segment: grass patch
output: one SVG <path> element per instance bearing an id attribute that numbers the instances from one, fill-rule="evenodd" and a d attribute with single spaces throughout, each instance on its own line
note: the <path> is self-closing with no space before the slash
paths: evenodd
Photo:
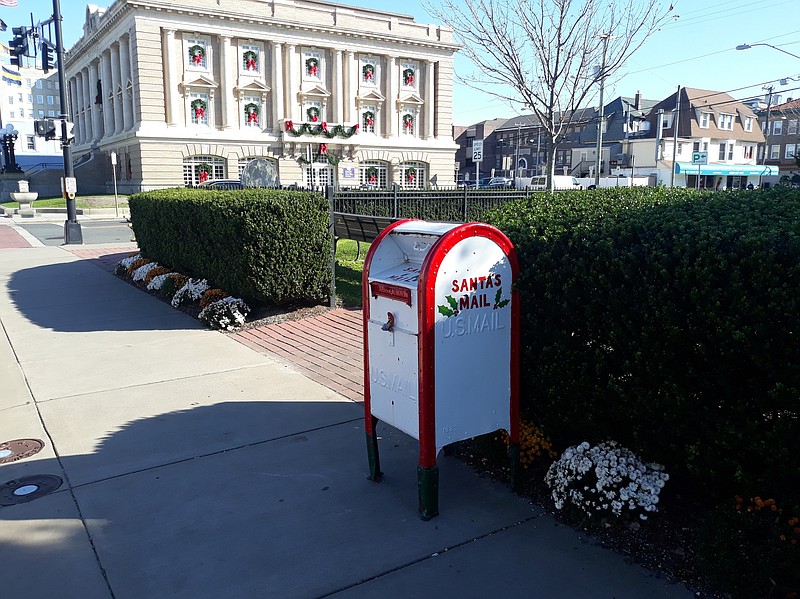
<path id="1" fill-rule="evenodd" d="M 351 240 L 341 239 L 337 242 L 336 263 L 336 293 L 338 299 L 344 307 L 362 307 L 362 273 L 365 256 L 370 244 L 364 243 L 360 244 L 361 249 L 359 258 L 357 260 L 357 243 Z"/>
<path id="2" fill-rule="evenodd" d="M 114 195 L 104 195 L 98 196 L 76 197 L 76 209 L 107 208 L 115 208 Z M 34 200 L 31 204 L 34 208 L 59 208 L 66 209 L 66 200 L 62 197 L 55 197 L 53 198 L 42 198 Z M 19 203 L 15 201 L 2 202 L 3 207 L 11 209 L 19 208 Z M 121 208 L 127 206 L 127 196 L 118 196 L 118 204 Z"/>

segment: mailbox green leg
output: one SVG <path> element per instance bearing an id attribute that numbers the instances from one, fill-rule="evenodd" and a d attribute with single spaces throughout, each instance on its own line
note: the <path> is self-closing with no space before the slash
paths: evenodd
<path id="1" fill-rule="evenodd" d="M 438 515 L 439 468 L 436 466 L 425 468 L 419 465 L 417 470 L 418 476 L 419 514 L 422 519 L 426 521 Z"/>
<path id="2" fill-rule="evenodd" d="M 518 492 L 520 489 L 520 470 L 521 466 L 520 457 L 520 446 L 517 444 L 513 444 L 508 447 L 508 452 L 510 463 L 511 487 L 514 492 Z"/>
<path id="3" fill-rule="evenodd" d="M 376 426 L 378 421 L 376 417 L 371 417 L 371 430 L 366 433 L 367 446 L 369 466 L 369 479 L 377 482 L 382 480 L 383 474 L 380 470 L 379 450 L 377 440 Z"/>

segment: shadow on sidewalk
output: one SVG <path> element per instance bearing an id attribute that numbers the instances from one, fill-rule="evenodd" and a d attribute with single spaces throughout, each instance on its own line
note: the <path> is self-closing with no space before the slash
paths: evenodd
<path id="1" fill-rule="evenodd" d="M 478 478 L 465 466 L 449 458 L 441 459 L 443 516 L 425 524 L 417 517 L 416 480 L 418 442 L 388 427 L 381 427 L 385 480 L 381 485 L 367 480 L 368 468 L 361 407 L 348 402 L 227 402 L 168 413 L 130 422 L 107 435 L 89 455 L 67 455 L 69 447 L 57 447 L 100 561 L 115 592 L 134 597 L 180 596 L 185 597 L 253 596 L 310 597 L 346 587 L 457 544 L 531 514 L 531 507 L 509 493 L 504 486 Z M 81 597 L 84 569 L 61 570 L 59 564 L 80 557 L 94 561 L 65 482 L 59 491 L 23 504 L 0 507 L 0 545 L 4 546 L 0 569 L 4 592 L 25 591 L 28 596 L 46 596 L 48 574 L 36 578 L 36 571 L 54 568 L 63 578 L 52 583 Z M 59 470 L 54 461 L 29 459 L 0 467 L 0 484 L 25 475 Z"/>
<path id="2" fill-rule="evenodd" d="M 32 323 L 43 328 L 64 332 L 177 330 L 204 328 L 200 323 L 158 299 L 130 285 L 88 260 L 52 264 L 20 270 L 11 275 L 6 285 L 8 294 L 19 313 Z"/>

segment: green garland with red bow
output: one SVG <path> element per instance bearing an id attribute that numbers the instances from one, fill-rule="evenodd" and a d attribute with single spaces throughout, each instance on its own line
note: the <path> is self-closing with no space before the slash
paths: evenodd
<path id="1" fill-rule="evenodd" d="M 258 57 L 256 53 L 252 50 L 248 50 L 243 54 L 244 66 L 245 70 L 252 71 L 258 71 Z"/>
<path id="2" fill-rule="evenodd" d="M 200 184 L 208 181 L 212 166 L 204 162 L 199 164 L 195 168 L 195 172 Z"/>
<path id="3" fill-rule="evenodd" d="M 192 66 L 198 67 L 202 67 L 206 56 L 206 51 L 201 45 L 197 44 L 192 46 L 188 49 L 189 57 Z"/>
<path id="4" fill-rule="evenodd" d="M 245 119 L 247 124 L 252 124 L 259 125 L 259 120 L 260 110 L 257 104 L 253 103 L 248 103 L 244 108 Z"/>
<path id="5" fill-rule="evenodd" d="M 405 170 L 405 180 L 407 184 L 412 184 L 416 183 L 417 174 L 417 170 L 412 167 Z"/>
<path id="6" fill-rule="evenodd" d="M 330 139 L 335 137 L 348 138 L 352 137 L 359 129 L 359 124 L 348 127 L 338 124 L 332 127 L 325 121 L 320 124 L 304 123 L 295 126 L 294 122 L 290 120 L 286 120 L 284 124 L 285 132 L 294 137 L 298 137 L 305 134 L 315 135 L 313 136 L 322 135 Z"/>

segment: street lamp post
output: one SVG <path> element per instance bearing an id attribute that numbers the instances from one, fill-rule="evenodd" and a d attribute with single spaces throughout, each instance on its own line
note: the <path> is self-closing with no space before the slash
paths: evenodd
<path id="1" fill-rule="evenodd" d="M 753 44 L 741 44 L 736 46 L 736 50 L 746 50 L 756 46 L 766 46 L 789 55 L 796 58 L 800 59 L 800 56 L 794 54 L 776 46 L 770 44 L 764 43 L 755 43 Z"/>
<path id="2" fill-rule="evenodd" d="M 771 108 L 772 104 L 773 84 L 762 88 L 768 91 L 768 95 L 767 108 L 765 120 L 765 144 L 761 162 L 762 166 L 766 164 L 767 155 L 769 150 L 770 122 Z"/>

